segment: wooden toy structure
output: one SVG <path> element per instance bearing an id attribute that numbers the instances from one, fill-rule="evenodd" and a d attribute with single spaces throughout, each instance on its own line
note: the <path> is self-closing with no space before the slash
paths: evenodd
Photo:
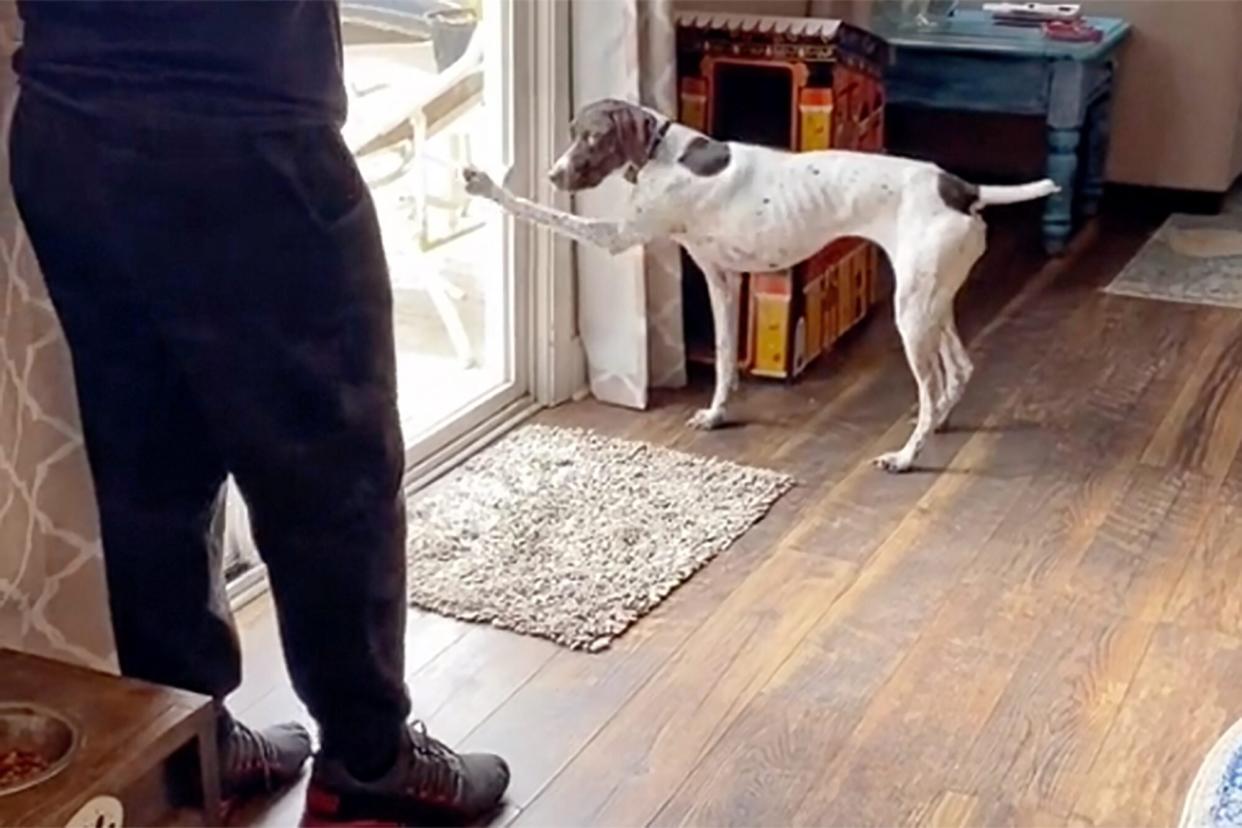
<path id="1" fill-rule="evenodd" d="M 717 138 L 803 151 L 833 148 L 880 152 L 884 149 L 884 104 L 883 73 L 889 50 L 884 40 L 838 20 L 687 12 L 677 16 L 677 61 L 681 122 Z M 744 274 L 739 360 L 743 371 L 758 376 L 792 379 L 866 314 L 879 297 L 879 251 L 873 244 L 854 238 L 833 241 L 811 259 L 786 271 Z M 710 361 L 713 352 L 705 284 L 693 263 L 685 257 L 684 293 L 688 355 L 691 360 Z"/>

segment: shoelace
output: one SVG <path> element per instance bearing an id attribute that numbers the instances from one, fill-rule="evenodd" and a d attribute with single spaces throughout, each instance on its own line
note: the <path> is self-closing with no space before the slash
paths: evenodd
<path id="1" fill-rule="evenodd" d="M 414 794 L 420 799 L 447 804 L 456 802 L 461 792 L 462 778 L 459 758 L 451 749 L 428 734 L 425 723 L 415 720 L 408 727 L 418 772 L 414 781 Z"/>
<path id="2" fill-rule="evenodd" d="M 235 787 L 252 785 L 251 777 L 258 773 L 262 773 L 262 787 L 266 790 L 273 789 L 272 769 L 278 760 L 275 746 L 256 732 L 235 722 L 228 740 L 228 752 L 225 777 Z"/>

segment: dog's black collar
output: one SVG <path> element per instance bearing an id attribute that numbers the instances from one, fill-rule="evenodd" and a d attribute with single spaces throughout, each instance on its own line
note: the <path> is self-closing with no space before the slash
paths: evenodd
<path id="1" fill-rule="evenodd" d="M 646 160 L 650 160 L 655 154 L 666 135 L 670 129 L 673 123 L 673 119 L 667 119 L 654 132 L 648 148 Z"/>
<path id="2" fill-rule="evenodd" d="M 673 124 L 673 119 L 667 119 L 653 132 L 648 144 L 643 164 L 644 165 L 653 158 L 663 140 Z M 639 171 L 642 165 L 631 163 L 625 168 L 624 177 L 630 184 L 636 184 Z"/>

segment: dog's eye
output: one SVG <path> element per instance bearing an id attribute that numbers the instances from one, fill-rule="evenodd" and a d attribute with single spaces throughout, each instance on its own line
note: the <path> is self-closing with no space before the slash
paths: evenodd
<path id="1" fill-rule="evenodd" d="M 588 147 L 594 147 L 597 142 L 596 136 L 592 135 L 588 135 L 585 137 L 585 141 Z"/>

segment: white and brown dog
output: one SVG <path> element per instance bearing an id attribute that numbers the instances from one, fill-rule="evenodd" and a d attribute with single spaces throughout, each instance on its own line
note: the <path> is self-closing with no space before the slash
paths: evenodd
<path id="1" fill-rule="evenodd" d="M 973 368 L 955 328 L 953 298 L 985 248 L 985 225 L 978 213 L 983 206 L 1039 199 L 1058 190 L 1049 180 L 1011 187 L 973 186 L 929 163 L 882 155 L 837 151 L 793 153 L 752 145 L 717 141 L 648 109 L 620 101 L 604 100 L 586 107 L 571 124 L 572 143 L 550 171 L 550 180 L 564 192 L 593 188 L 613 173 L 622 172 L 634 185 L 626 216 L 620 223 L 585 218 L 544 207 L 512 195 L 477 169 L 465 171 L 468 192 L 494 201 L 514 216 L 615 253 L 658 239 L 670 239 L 683 246 L 705 274 L 712 306 L 716 345 L 716 384 L 710 407 L 696 413 L 689 424 L 710 429 L 723 422 L 729 394 L 736 384 L 740 273 L 784 269 L 809 258 L 834 238 L 857 235 L 877 243 L 888 254 L 895 272 L 895 319 L 918 390 L 918 417 L 912 433 L 902 449 L 876 457 L 876 465 L 893 473 L 908 470 L 931 432 L 943 424 L 962 395 Z"/>

